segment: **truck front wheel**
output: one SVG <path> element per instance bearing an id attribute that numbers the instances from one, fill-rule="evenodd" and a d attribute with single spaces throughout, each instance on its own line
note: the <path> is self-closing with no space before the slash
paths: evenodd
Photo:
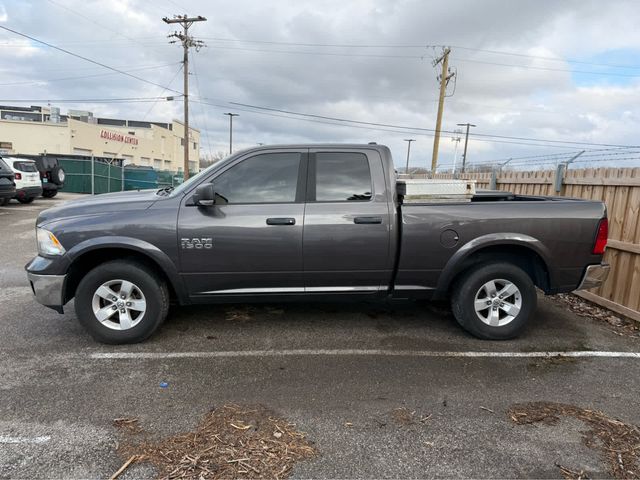
<path id="1" fill-rule="evenodd" d="M 462 274 L 460 278 L 453 287 L 452 302 L 452 307 L 455 318 L 462 327 L 473 335 L 481 339 L 500 340 L 513 338 L 521 333 L 535 307 L 537 298 L 534 284 L 528 274 L 520 268 L 512 264 L 506 263 L 492 263 L 479 266 Z"/>
<path id="2" fill-rule="evenodd" d="M 169 305 L 169 296 L 166 283 L 154 272 L 143 265 L 137 263 L 118 260 L 105 263 L 94 268 L 82 279 L 76 291 L 75 300 L 76 313 L 80 322 L 95 340 L 102 343 L 115 344 L 137 343 L 145 340 L 156 330 L 166 317 Z"/>

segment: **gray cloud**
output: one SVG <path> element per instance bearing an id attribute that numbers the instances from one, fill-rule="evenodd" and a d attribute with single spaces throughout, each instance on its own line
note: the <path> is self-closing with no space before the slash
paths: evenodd
<path id="1" fill-rule="evenodd" d="M 192 123 L 203 131 L 203 149 L 227 150 L 228 119 L 221 114 L 235 108 L 224 103 L 233 101 L 364 121 L 434 128 L 438 85 L 431 59 L 438 53 L 427 44 L 452 44 L 451 66 L 459 73 L 454 97 L 447 98 L 443 129 L 453 130 L 460 121 L 477 123 L 476 132 L 513 136 L 609 143 L 636 144 L 640 83 L 637 78 L 591 76 L 577 86 L 574 74 L 566 71 L 539 70 L 485 64 L 478 61 L 564 70 L 598 71 L 599 67 L 568 63 L 561 59 L 589 59 L 615 49 L 638 53 L 640 40 L 633 1 L 598 2 L 592 1 L 449 1 L 272 1 L 243 0 L 227 3 L 191 0 L 112 0 L 29 0 L 4 2 L 5 26 L 39 37 L 77 53 L 125 70 L 151 66 L 133 73 L 166 86 L 179 70 L 180 47 L 167 44 L 166 35 L 172 31 L 160 18 L 177 12 L 176 2 L 188 13 L 207 16 L 210 21 L 193 26 L 193 32 L 210 46 L 193 55 L 191 89 L 195 99 L 222 107 L 192 103 Z M 23 82 L 3 87 L 2 99 L 60 99 L 146 97 L 162 94 L 162 89 L 117 74 L 69 80 L 56 79 L 110 72 L 67 55 L 26 42 L 4 31 L 0 35 L 0 84 Z M 240 147 L 263 143 L 334 141 L 377 142 L 389 144 L 401 164 L 407 147 L 402 138 L 418 138 L 412 149 L 413 163 L 423 165 L 430 163 L 432 136 L 332 125 L 238 110 L 235 137 Z M 100 115 L 164 120 L 181 117 L 181 102 L 60 105 L 65 108 L 87 108 Z M 471 140 L 469 158 L 474 161 L 568 150 L 555 146 L 543 147 Z M 303 43 L 387 45 L 383 48 L 337 48 L 230 42 L 219 38 Z M 556 61 L 493 54 L 462 49 L 455 46 L 524 53 L 560 59 Z M 442 138 L 441 163 L 452 162 L 454 145 L 448 138 Z M 171 88 L 182 90 L 181 75 L 176 76 Z M 417 48 L 393 48 L 392 45 L 425 45 Z M 640 70 L 612 70 L 634 74 Z"/>

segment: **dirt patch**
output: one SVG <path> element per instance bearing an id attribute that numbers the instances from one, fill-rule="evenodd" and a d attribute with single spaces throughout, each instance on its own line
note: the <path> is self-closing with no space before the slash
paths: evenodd
<path id="1" fill-rule="evenodd" d="M 583 441 L 586 446 L 599 452 L 606 464 L 612 477 L 622 479 L 640 479 L 640 465 L 638 461 L 640 453 L 640 430 L 637 426 L 626 424 L 618 420 L 613 419 L 598 411 L 578 407 L 566 404 L 542 402 L 513 405 L 509 410 L 508 414 L 512 421 L 521 425 L 541 422 L 552 425 L 557 423 L 564 416 L 573 417 L 585 423 L 589 428 L 583 435 Z M 564 478 L 587 478 L 585 472 L 558 465 Z"/>
<path id="2" fill-rule="evenodd" d="M 568 308 L 574 313 L 580 316 L 590 318 L 603 323 L 616 334 L 620 336 L 627 336 L 636 338 L 640 338 L 640 322 L 618 315 L 607 309 L 601 307 L 572 294 L 560 294 L 553 297 L 557 302 L 569 307 Z"/>
<path id="3" fill-rule="evenodd" d="M 432 418 L 432 414 L 417 414 L 416 410 L 412 411 L 405 407 L 401 407 L 395 409 L 390 412 L 390 416 L 392 420 L 396 425 L 403 426 L 408 426 L 418 424 L 424 424 Z M 379 423 L 377 419 L 376 422 Z"/>
<path id="4" fill-rule="evenodd" d="M 142 433 L 142 429 L 137 418 L 129 417 L 120 418 L 114 419 L 112 423 L 114 427 L 115 427 L 127 434 L 137 434 Z"/>
<path id="5" fill-rule="evenodd" d="M 242 306 L 237 306 L 226 309 L 225 314 L 225 320 L 229 321 L 244 322 L 251 320 L 262 314 L 265 314 L 271 316 L 282 316 L 284 313 L 284 309 L 271 306 L 257 307 L 244 305 Z"/>
<path id="6" fill-rule="evenodd" d="M 560 355 L 553 356 L 549 356 L 545 357 L 537 358 L 528 365 L 529 369 L 534 370 L 543 371 L 558 366 L 565 365 L 569 365 L 577 363 L 577 358 Z"/>
<path id="7" fill-rule="evenodd" d="M 314 456 L 316 451 L 313 445 L 302 432 L 296 430 L 295 425 L 277 416 L 271 411 L 262 406 L 251 407 L 235 405 L 225 405 L 206 414 L 194 430 L 159 440 L 147 438 L 137 441 L 129 436 L 119 447 L 118 451 L 129 464 L 147 462 L 157 468 L 158 478 L 171 479 L 272 478 L 279 479 L 287 478 L 296 462 Z"/>

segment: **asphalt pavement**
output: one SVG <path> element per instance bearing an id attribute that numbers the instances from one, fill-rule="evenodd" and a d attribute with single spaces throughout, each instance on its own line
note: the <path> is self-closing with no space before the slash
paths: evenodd
<path id="1" fill-rule="evenodd" d="M 23 267 L 35 253 L 35 218 L 40 210 L 73 196 L 64 193 L 53 199 L 39 199 L 30 205 L 11 204 L 0 211 L 0 478 L 109 478 L 124 462 L 115 449 L 123 437 L 112 424 L 115 418 L 135 417 L 150 434 L 159 438 L 192 429 L 206 412 L 223 404 L 264 405 L 290 421 L 314 443 L 319 455 L 296 464 L 292 478 L 418 478 L 437 477 L 512 478 L 517 477 L 562 478 L 558 463 L 596 478 L 610 475 L 600 453 L 584 445 L 582 433 L 586 427 L 577 420 L 563 419 L 557 424 L 515 425 L 506 412 L 513 404 L 537 401 L 559 402 L 599 410 L 626 423 L 640 425 L 640 340 L 615 334 L 606 324 L 574 315 L 558 303 L 542 297 L 530 326 L 521 338 L 501 343 L 476 340 L 457 327 L 447 306 L 422 303 L 388 304 L 317 303 L 172 307 L 168 320 L 147 343 L 129 346 L 107 346 L 94 343 L 76 321 L 72 302 L 61 315 L 34 302 Z M 120 478 L 146 478 L 154 474 L 149 465 L 135 464 Z M 405 407 L 415 421 L 397 422 L 393 412 Z M 545 356 L 547 352 L 568 354 L 560 359 Z"/>

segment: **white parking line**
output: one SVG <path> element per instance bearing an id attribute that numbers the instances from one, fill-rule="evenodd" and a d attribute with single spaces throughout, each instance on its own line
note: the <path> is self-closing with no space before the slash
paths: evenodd
<path id="1" fill-rule="evenodd" d="M 198 358 L 223 358 L 256 357 L 314 356 L 385 356 L 408 357 L 449 357 L 494 358 L 532 358 L 551 357 L 594 358 L 631 358 L 640 359 L 640 352 L 594 351 L 541 351 L 519 352 L 471 351 L 431 351 L 360 349 L 296 349 L 292 350 L 258 350 L 236 351 L 205 351 L 183 352 L 117 352 L 91 353 L 89 358 L 101 360 L 134 359 L 165 359 Z"/>
<path id="2" fill-rule="evenodd" d="M 26 437 L 4 436 L 0 436 L 0 444 L 42 444 L 47 442 L 52 438 L 49 436 Z"/>

